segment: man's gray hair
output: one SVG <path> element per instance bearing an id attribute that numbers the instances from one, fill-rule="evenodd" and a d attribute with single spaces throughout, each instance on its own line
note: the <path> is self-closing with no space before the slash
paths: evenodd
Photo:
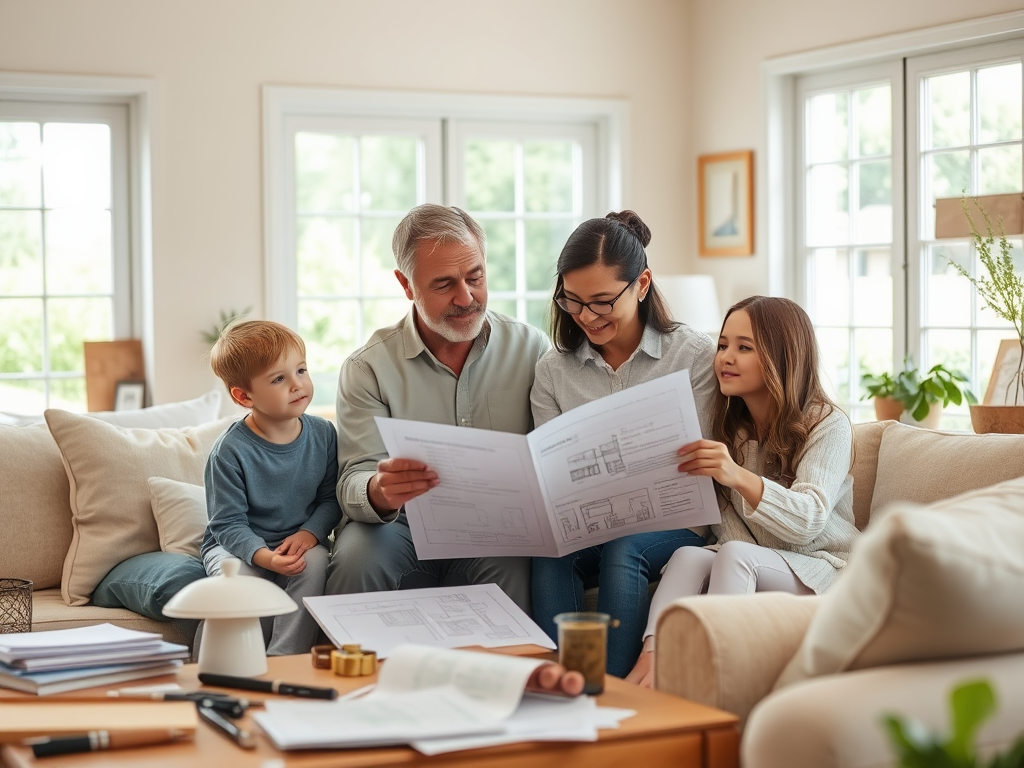
<path id="1" fill-rule="evenodd" d="M 481 255 L 486 259 L 486 235 L 478 223 L 465 212 L 454 206 L 448 207 L 429 203 L 415 207 L 404 217 L 395 230 L 392 241 L 392 247 L 398 270 L 407 277 L 411 277 L 415 266 L 415 252 L 420 242 L 428 242 L 438 246 L 452 241 L 466 246 L 479 248 Z"/>

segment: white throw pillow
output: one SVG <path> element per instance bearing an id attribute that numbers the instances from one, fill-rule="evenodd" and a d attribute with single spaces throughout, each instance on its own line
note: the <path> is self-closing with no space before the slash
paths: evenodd
<path id="1" fill-rule="evenodd" d="M 161 551 L 191 555 L 198 558 L 208 519 L 204 487 L 161 477 L 151 477 L 148 481 L 150 490 L 152 509 L 158 532 Z"/>
<path id="2" fill-rule="evenodd" d="M 219 389 L 214 389 L 202 396 L 191 400 L 176 402 L 135 410 L 93 412 L 86 415 L 117 426 L 137 428 L 180 428 L 197 426 L 217 420 L 220 412 L 222 394 Z"/>
<path id="3" fill-rule="evenodd" d="M 776 683 L 776 688 L 818 676 L 891 664 L 1010 652 L 1024 649 L 1024 562 L 1020 555 L 1024 540 L 1024 476 L 924 507 L 906 503 L 895 504 L 856 542 L 845 572 L 821 601 L 802 643 Z"/>
<path id="4" fill-rule="evenodd" d="M 56 410 L 47 410 L 44 414 L 51 433 L 60 451 L 70 486 L 73 535 L 65 558 L 61 584 L 63 598 L 68 605 L 86 605 L 96 586 L 115 565 L 134 555 L 160 550 L 159 537 L 151 506 L 148 479 L 155 476 L 197 484 L 202 483 L 206 460 L 214 442 L 234 419 L 226 419 L 196 427 L 180 429 L 154 429 L 117 427 L 87 416 Z"/>

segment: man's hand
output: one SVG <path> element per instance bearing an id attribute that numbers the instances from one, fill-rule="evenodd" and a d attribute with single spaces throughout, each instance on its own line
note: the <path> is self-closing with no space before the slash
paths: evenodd
<path id="1" fill-rule="evenodd" d="M 304 554 L 284 555 L 266 548 L 262 548 L 253 555 L 253 564 L 282 575 L 291 576 L 302 572 L 306 566 Z"/>
<path id="2" fill-rule="evenodd" d="M 284 555 L 301 555 L 318 544 L 317 538 L 310 532 L 304 529 L 300 529 L 299 531 L 285 538 L 279 546 L 274 551 L 274 553 Z"/>
<path id="3" fill-rule="evenodd" d="M 527 682 L 526 690 L 533 692 L 555 694 L 573 697 L 580 695 L 584 687 L 584 677 L 580 672 L 572 671 L 566 671 L 561 665 L 554 663 L 549 663 L 536 668 Z"/>
<path id="4" fill-rule="evenodd" d="M 426 464 L 415 460 L 398 458 L 394 459 L 389 458 L 378 463 L 377 471 L 371 478 L 367 486 L 369 500 L 378 513 L 384 514 L 399 509 L 410 500 L 437 486 L 440 482 L 436 473 L 428 468 Z"/>

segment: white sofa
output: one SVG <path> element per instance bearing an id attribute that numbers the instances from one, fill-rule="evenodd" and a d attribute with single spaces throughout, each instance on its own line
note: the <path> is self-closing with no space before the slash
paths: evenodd
<path id="1" fill-rule="evenodd" d="M 14 426 L 10 417 L 0 420 L 0 577 L 30 579 L 33 583 L 33 631 L 70 628 L 108 622 L 125 627 L 161 633 L 167 640 L 191 644 L 196 622 L 166 620 L 159 609 L 181 586 L 205 575 L 198 558 L 178 551 L 164 551 L 151 503 L 150 476 L 201 486 L 206 457 L 215 439 L 234 417 L 219 420 L 222 396 L 218 389 L 198 399 L 133 411 L 80 415 L 48 410 L 46 422 Z"/>
<path id="2" fill-rule="evenodd" d="M 998 715 L 980 731 L 979 743 L 983 752 L 1007 748 L 1024 728 L 1024 556 L 1024 435 L 968 435 L 927 431 L 889 421 L 855 427 L 854 507 L 858 526 L 866 531 L 855 547 L 845 573 L 828 593 L 816 598 L 767 593 L 747 596 L 704 596 L 679 599 L 664 612 L 657 626 L 656 688 L 738 714 L 744 726 L 742 753 L 743 768 L 815 768 L 893 765 L 897 764 L 879 719 L 884 711 L 911 716 L 937 732 L 949 732 L 948 695 L 955 683 L 985 677 L 997 688 Z"/>

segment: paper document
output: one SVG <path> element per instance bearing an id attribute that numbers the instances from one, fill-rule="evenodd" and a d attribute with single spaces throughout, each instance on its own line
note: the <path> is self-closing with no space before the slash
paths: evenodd
<path id="1" fill-rule="evenodd" d="M 335 645 L 357 643 L 376 652 L 379 658 L 387 658 L 396 646 L 412 643 L 444 648 L 479 646 L 491 648 L 533 643 L 552 650 L 556 647 L 542 629 L 494 583 L 457 587 L 402 590 L 344 595 L 328 595 L 303 598 L 305 607 Z"/>
<path id="2" fill-rule="evenodd" d="M 369 746 L 404 743 L 424 739 L 486 733 L 501 733 L 504 729 L 503 721 L 516 710 L 530 675 L 544 660 L 405 645 L 398 648 L 382 666 L 375 690 L 361 699 L 335 702 L 265 701 L 265 711 L 255 713 L 254 718 L 279 749 L 296 749 Z"/>
<path id="3" fill-rule="evenodd" d="M 425 559 L 497 556 L 560 556 L 634 533 L 679 529 L 720 522 L 721 518 L 711 478 L 686 476 L 677 471 L 677 448 L 701 437 L 688 371 L 680 371 L 571 409 L 525 436 L 495 431 L 375 417 L 389 456 L 421 460 L 439 475 L 440 485 L 404 505 L 418 558 Z"/>

